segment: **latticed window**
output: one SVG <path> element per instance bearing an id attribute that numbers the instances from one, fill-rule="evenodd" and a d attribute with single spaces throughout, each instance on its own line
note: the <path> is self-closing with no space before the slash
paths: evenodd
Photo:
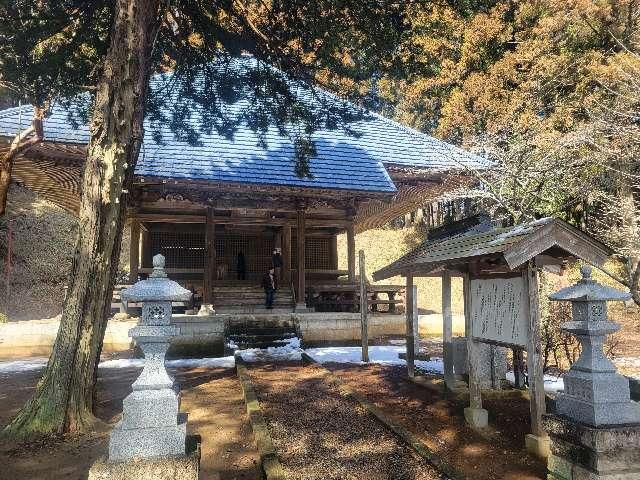
<path id="1" fill-rule="evenodd" d="M 237 278 L 238 254 L 242 253 L 244 257 L 246 274 L 247 278 L 260 278 L 271 267 L 272 261 L 272 254 L 274 247 L 274 242 L 271 235 L 266 235 L 229 232 L 225 232 L 216 235 L 216 249 L 217 263 L 220 270 L 218 277 L 227 278 Z"/>
<path id="2" fill-rule="evenodd" d="M 206 255 L 204 233 L 200 232 L 155 232 L 151 231 L 151 250 L 154 254 L 161 253 L 165 258 L 167 268 L 204 268 Z"/>
<path id="3" fill-rule="evenodd" d="M 330 239 L 327 237 L 306 237 L 305 242 L 305 269 L 332 269 L 330 258 Z M 297 240 L 294 235 L 292 238 L 292 264 L 293 268 L 297 268 Z"/>

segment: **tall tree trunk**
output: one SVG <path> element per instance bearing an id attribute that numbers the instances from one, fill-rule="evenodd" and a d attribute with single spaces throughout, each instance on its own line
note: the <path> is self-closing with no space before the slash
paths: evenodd
<path id="1" fill-rule="evenodd" d="M 118 261 L 126 195 L 124 187 L 131 179 L 143 136 L 144 105 L 149 78 L 151 52 L 159 22 L 159 0 L 117 0 L 116 4 L 109 49 L 97 90 L 91 126 L 91 136 L 83 177 L 83 186 L 79 218 L 79 229 L 68 290 L 58 333 L 52 354 L 34 395 L 4 431 L 5 436 L 23 438 L 34 435 L 86 430 L 94 424 L 93 399 L 96 373 Z"/>
<path id="2" fill-rule="evenodd" d="M 43 122 L 46 112 L 46 107 L 35 106 L 31 125 L 26 130 L 17 133 L 6 152 L 0 158 L 0 216 L 6 212 L 6 207 L 8 192 L 11 180 L 12 169 L 15 158 L 39 143 L 44 139 L 43 126 Z"/>

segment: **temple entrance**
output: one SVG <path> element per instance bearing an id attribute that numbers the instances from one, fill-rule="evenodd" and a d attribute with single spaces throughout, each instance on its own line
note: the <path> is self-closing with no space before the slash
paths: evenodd
<path id="1" fill-rule="evenodd" d="M 216 253 L 216 261 L 214 277 L 216 283 L 227 284 L 243 283 L 257 285 L 266 271 L 270 268 L 272 261 L 272 253 L 276 244 L 277 230 L 270 227 L 230 227 L 226 225 L 219 225 L 216 229 L 215 243 Z M 150 242 L 149 257 L 151 252 L 160 253 L 165 256 L 168 270 L 183 279 L 183 275 L 200 277 L 206 265 L 206 251 L 204 225 L 192 224 L 164 224 L 154 226 L 149 230 Z M 241 252 L 244 259 L 244 275 L 240 275 L 241 267 L 239 258 Z M 144 262 L 150 266 L 150 258 Z"/>
<path id="2" fill-rule="evenodd" d="M 165 256 L 167 273 L 182 285 L 193 292 L 193 306 L 215 305 L 217 310 L 222 303 L 232 308 L 264 303 L 264 292 L 261 287 L 262 277 L 272 265 L 272 253 L 277 248 L 281 249 L 283 265 L 279 278 L 278 299 L 289 308 L 295 303 L 297 308 L 304 309 L 311 290 L 306 286 L 321 287 L 336 284 L 342 275 L 352 288 L 355 261 L 353 235 L 353 224 L 342 220 L 315 219 L 308 227 L 304 210 L 297 211 L 295 218 L 283 214 L 251 218 L 235 213 L 208 209 L 206 215 L 180 215 L 143 213 L 131 222 L 130 267 L 129 280 L 134 282 L 139 278 L 144 278 L 152 272 L 152 256 L 159 253 Z M 339 270 L 337 256 L 337 234 L 342 230 L 346 231 L 348 240 L 348 270 Z"/>
<path id="3" fill-rule="evenodd" d="M 265 229 L 261 231 L 231 231 L 217 232 L 216 239 L 216 280 L 225 283 L 231 283 L 235 281 L 244 282 L 252 284 L 259 284 L 265 272 L 272 266 L 272 254 L 275 244 L 275 236 L 273 230 Z M 244 280 L 241 274 L 241 266 L 240 253 L 244 259 Z"/>

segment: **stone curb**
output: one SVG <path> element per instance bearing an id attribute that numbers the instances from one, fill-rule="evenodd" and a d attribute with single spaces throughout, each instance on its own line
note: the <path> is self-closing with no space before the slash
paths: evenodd
<path id="1" fill-rule="evenodd" d="M 236 372 L 242 386 L 247 412 L 255 439 L 260 457 L 261 467 L 264 473 L 266 480 L 285 480 L 285 476 L 283 468 L 277 456 L 277 452 L 275 448 L 266 423 L 262 414 L 259 403 L 244 361 L 241 356 L 235 355 Z"/>
<path id="2" fill-rule="evenodd" d="M 453 466 L 444 460 L 434 452 L 426 445 L 409 431 L 403 427 L 393 422 L 383 411 L 347 385 L 329 370 L 318 362 L 305 352 L 302 352 L 303 363 L 316 365 L 323 369 L 329 382 L 337 387 L 342 394 L 354 400 L 360 404 L 426 461 L 451 480 L 466 480 L 465 476 Z"/>

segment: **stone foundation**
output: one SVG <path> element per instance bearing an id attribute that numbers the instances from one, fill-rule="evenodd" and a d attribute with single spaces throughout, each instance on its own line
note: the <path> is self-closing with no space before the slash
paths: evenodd
<path id="1" fill-rule="evenodd" d="M 211 357 L 222 355 L 224 350 L 224 335 L 226 323 L 248 319 L 269 317 L 263 314 L 222 314 L 203 316 L 178 314 L 172 316 L 172 323 L 180 328 L 180 335 L 172 339 L 168 356 L 198 355 Z M 360 340 L 360 314 L 352 313 L 311 312 L 312 313 L 285 313 L 268 316 L 278 321 L 296 322 L 304 341 L 311 342 L 347 342 Z M 52 319 L 15 322 L 0 324 L 0 357 L 12 358 L 20 356 L 39 355 L 46 356 L 50 354 L 59 327 L 59 318 Z M 105 333 L 104 352 L 122 351 L 132 347 L 132 343 L 127 332 L 137 324 L 137 318 L 122 320 L 109 319 Z M 375 314 L 369 316 L 369 337 L 373 338 L 385 335 L 405 335 L 405 315 Z M 423 320 L 421 315 L 421 334 Z"/>
<path id="2" fill-rule="evenodd" d="M 89 471 L 88 480 L 199 480 L 200 442 L 197 437 L 188 437 L 187 442 L 188 453 L 186 456 L 154 459 L 136 459 L 124 462 L 110 462 L 103 456 L 93 464 Z"/>
<path id="3" fill-rule="evenodd" d="M 544 427 L 551 439 L 550 449 L 551 453 L 548 459 L 548 480 L 640 480 L 640 425 L 613 427 L 592 427 L 572 421 L 565 417 L 556 415 L 544 415 L 543 420 Z"/>
<path id="4" fill-rule="evenodd" d="M 0 323 L 0 358 L 11 358 L 27 356 L 49 356 L 56 337 L 59 325 L 60 316 L 48 319 Z M 136 325 L 137 319 L 119 320 L 112 319 L 108 322 L 105 334 L 103 348 L 103 353 L 126 350 L 132 346 L 131 340 L 128 336 L 128 331 Z"/>

